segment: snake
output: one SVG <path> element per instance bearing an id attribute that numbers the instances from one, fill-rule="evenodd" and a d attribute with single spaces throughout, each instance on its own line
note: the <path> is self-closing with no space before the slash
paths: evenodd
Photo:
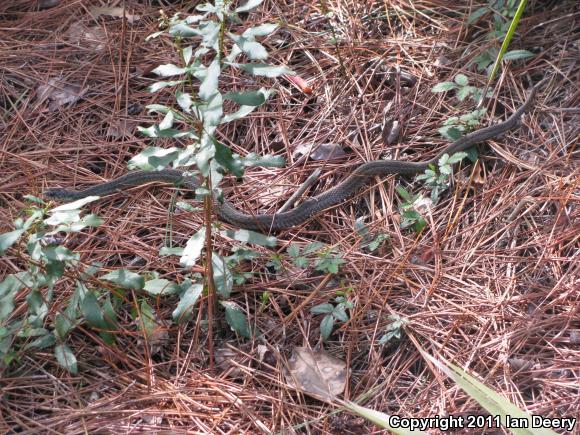
<path id="1" fill-rule="evenodd" d="M 498 136 L 514 128 L 518 121 L 531 104 L 537 89 L 533 87 L 524 103 L 505 121 L 476 130 L 454 141 L 439 152 L 436 156 L 429 160 L 414 162 L 395 160 L 376 160 L 363 163 L 357 167 L 339 184 L 304 201 L 291 210 L 269 214 L 254 214 L 241 212 L 230 202 L 226 200 L 220 201 L 214 198 L 214 206 L 220 220 L 246 230 L 275 231 L 287 229 L 300 225 L 319 213 L 350 198 L 375 176 L 397 175 L 408 176 L 421 173 L 438 163 L 443 155 L 451 156 L 476 144 Z M 128 187 L 138 186 L 154 182 L 174 183 L 187 188 L 196 189 L 201 185 L 197 177 L 189 175 L 178 169 L 163 169 L 156 171 L 133 171 L 110 181 L 95 185 L 86 189 L 77 191 L 58 188 L 48 189 L 42 193 L 45 198 L 59 201 L 76 200 L 95 195 L 104 196 L 125 191 Z"/>

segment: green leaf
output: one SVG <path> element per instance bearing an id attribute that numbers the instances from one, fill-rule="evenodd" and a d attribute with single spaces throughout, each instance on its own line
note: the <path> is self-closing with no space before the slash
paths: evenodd
<path id="1" fill-rule="evenodd" d="M 197 29 L 189 26 L 182 22 L 181 22 L 174 25 L 169 28 L 168 33 L 173 36 L 184 37 L 191 37 L 200 35 L 202 33 Z"/>
<path id="2" fill-rule="evenodd" d="M 265 0 L 248 0 L 248 2 L 241 6 L 240 6 L 234 10 L 237 12 L 245 12 L 255 8 L 263 2 Z"/>
<path id="3" fill-rule="evenodd" d="M 450 165 L 442 165 L 441 164 L 440 169 L 441 174 L 445 175 L 449 175 L 452 173 L 452 169 Z"/>
<path id="4" fill-rule="evenodd" d="M 324 303 L 315 306 L 310 309 L 312 310 L 310 310 L 312 314 L 330 314 L 333 312 L 334 308 L 333 304 L 328 303 Z"/>
<path id="5" fill-rule="evenodd" d="M 227 322 L 233 331 L 243 337 L 247 338 L 251 338 L 251 334 L 249 324 L 247 318 L 245 314 L 235 302 L 223 301 L 219 302 L 225 309 L 225 317 Z"/>
<path id="6" fill-rule="evenodd" d="M 253 38 L 248 39 L 240 36 L 235 35 L 230 33 L 229 35 L 231 39 L 235 41 L 236 45 L 246 54 L 250 60 L 264 60 L 268 58 L 268 53 L 264 46 L 258 42 L 252 40 Z"/>
<path id="7" fill-rule="evenodd" d="M 92 327 L 99 330 L 104 330 L 108 329 L 108 326 L 104 319 L 103 312 L 101 307 L 94 292 L 90 292 L 86 293 L 80 303 L 80 307 L 84 317 L 88 324 Z"/>
<path id="8" fill-rule="evenodd" d="M 320 329 L 321 334 L 321 338 L 323 342 L 326 342 L 332 333 L 332 332 L 334 325 L 334 318 L 333 316 L 329 314 L 324 317 L 321 322 Z"/>
<path id="9" fill-rule="evenodd" d="M 23 195 L 23 198 L 27 200 L 28 201 L 32 202 L 42 205 L 46 204 L 44 200 L 33 195 L 26 194 L 28 195 Z"/>
<path id="10" fill-rule="evenodd" d="M 164 130 L 160 129 L 158 125 L 154 125 L 146 128 L 139 126 L 138 125 L 137 129 L 140 133 L 148 137 L 156 138 L 163 137 L 177 138 L 184 137 L 195 139 L 197 139 L 197 135 L 192 131 L 181 131 L 177 129 L 173 129 L 169 128 Z"/>
<path id="11" fill-rule="evenodd" d="M 178 247 L 162 247 L 159 251 L 159 255 L 161 256 L 165 256 L 174 255 L 182 256 L 184 251 L 184 248 Z"/>
<path id="12" fill-rule="evenodd" d="M 272 90 L 268 90 L 263 87 L 256 91 L 238 92 L 229 92 L 224 95 L 224 99 L 227 99 L 236 102 L 237 104 L 249 106 L 258 106 L 264 103 L 274 91 Z"/>
<path id="13" fill-rule="evenodd" d="M 309 263 L 307 258 L 303 256 L 299 256 L 295 258 L 294 258 L 292 262 L 295 266 L 303 269 L 307 268 Z"/>
<path id="14" fill-rule="evenodd" d="M 481 17 L 490 11 L 489 7 L 484 6 L 479 8 L 470 14 L 467 21 L 468 24 L 471 24 L 475 22 Z"/>
<path id="15" fill-rule="evenodd" d="M 235 112 L 224 115 L 221 121 L 222 124 L 230 122 L 239 119 L 243 118 L 256 109 L 256 106 L 242 106 Z"/>
<path id="16" fill-rule="evenodd" d="M 184 267 L 191 267 L 195 265 L 197 261 L 201 254 L 206 238 L 206 227 L 202 226 L 188 241 L 184 249 L 183 254 L 180 259 L 180 265 Z"/>
<path id="17" fill-rule="evenodd" d="M 161 89 L 162 89 L 166 87 L 171 87 L 179 85 L 185 82 L 185 80 L 177 80 L 175 81 L 163 81 L 155 82 L 154 84 L 150 85 L 148 89 L 150 93 L 154 93 Z"/>
<path id="18" fill-rule="evenodd" d="M 391 416 L 384 413 L 360 406 L 352 402 L 343 402 L 344 407 L 354 413 L 363 417 L 381 427 L 387 429 L 391 432 L 398 435 L 427 435 L 427 433 L 416 429 L 412 430 L 400 427 L 400 416 L 396 425 L 390 426 Z"/>
<path id="19" fill-rule="evenodd" d="M 63 246 L 58 245 L 58 246 L 50 245 L 42 248 L 42 252 L 47 260 L 50 262 L 55 261 L 78 261 L 80 258 L 80 254 L 72 252 Z"/>
<path id="20" fill-rule="evenodd" d="M 230 297 L 232 286 L 233 288 L 233 277 L 231 272 L 228 267 L 227 263 L 224 258 L 217 254 L 218 253 L 212 252 L 213 280 L 217 291 L 222 298 L 226 299 Z"/>
<path id="21" fill-rule="evenodd" d="M 285 66 L 272 66 L 268 64 L 264 64 L 254 63 L 249 64 L 231 63 L 232 66 L 243 69 L 246 72 L 255 76 L 260 76 L 272 78 L 277 77 L 284 74 L 288 74 L 292 75 L 296 73 Z"/>
<path id="22" fill-rule="evenodd" d="M 423 357 L 428 360 L 448 376 L 492 415 L 500 415 L 502 424 L 505 428 L 507 416 L 524 420 L 527 420 L 529 427 L 533 427 L 532 422 L 532 416 L 520 409 L 510 401 L 475 378 L 460 368 L 449 362 L 440 355 L 435 358 L 420 348 L 419 350 Z M 514 434 L 524 434 L 555 435 L 555 432 L 544 428 L 534 428 L 533 431 L 525 429 L 511 429 Z"/>
<path id="23" fill-rule="evenodd" d="M 209 21 L 204 23 L 200 24 L 199 29 L 202 36 L 202 40 L 201 45 L 204 47 L 209 47 L 217 52 L 219 50 L 219 46 L 218 41 L 221 28 L 220 24 L 214 21 Z"/>
<path id="24" fill-rule="evenodd" d="M 442 82 L 437 84 L 432 88 L 432 92 L 438 93 L 439 92 L 443 92 L 455 89 L 457 89 L 457 85 L 455 83 L 451 82 Z"/>
<path id="25" fill-rule="evenodd" d="M 191 113 L 191 107 L 193 104 L 193 100 L 191 94 L 178 91 L 176 91 L 176 101 L 181 109 L 186 113 Z"/>
<path id="26" fill-rule="evenodd" d="M 74 325 L 67 317 L 60 313 L 55 316 L 55 331 L 58 336 L 60 340 L 64 340 L 72 329 Z"/>
<path id="27" fill-rule="evenodd" d="M 80 209 L 80 208 L 89 203 L 97 200 L 101 197 L 97 196 L 89 196 L 69 203 L 63 204 L 52 209 L 48 212 L 51 213 L 57 212 L 76 211 Z"/>
<path id="28" fill-rule="evenodd" d="M 368 244 L 368 248 L 370 252 L 374 252 L 385 241 L 388 240 L 388 235 L 384 234 L 381 233 L 376 236 L 374 240 L 369 243 Z"/>
<path id="29" fill-rule="evenodd" d="M 201 295 L 204 287 L 200 284 L 193 284 L 183 292 L 183 293 L 180 297 L 180 301 L 175 309 L 172 313 L 172 318 L 176 323 L 180 323 L 190 318 L 191 312 L 197 301 Z"/>
<path id="30" fill-rule="evenodd" d="M 513 51 L 506 52 L 504 56 L 503 55 L 503 60 L 515 60 L 528 58 L 534 56 L 534 54 L 527 50 L 511 50 Z"/>
<path id="31" fill-rule="evenodd" d="M 466 87 L 459 88 L 456 93 L 456 96 L 459 101 L 462 101 L 469 96 L 472 92 L 472 88 L 469 86 L 464 86 Z"/>
<path id="32" fill-rule="evenodd" d="M 153 73 L 159 76 L 164 77 L 169 77 L 177 75 L 184 74 L 187 70 L 187 68 L 182 68 L 177 66 L 173 64 L 165 64 L 159 66 L 151 71 Z"/>
<path id="33" fill-rule="evenodd" d="M 8 317 L 14 309 L 14 299 L 18 291 L 25 285 L 19 277 L 17 273 L 16 275 L 11 274 L 6 277 L 0 284 L 0 324 L 2 324 Z"/>
<path id="34" fill-rule="evenodd" d="M 327 273 L 337 274 L 339 270 L 339 266 L 345 263 L 345 260 L 338 258 L 334 258 L 327 256 L 316 261 L 315 266 L 315 270 Z"/>
<path id="35" fill-rule="evenodd" d="M 421 217 L 413 224 L 413 228 L 416 233 L 420 233 L 425 227 L 427 224 L 426 220 L 422 217 Z"/>
<path id="36" fill-rule="evenodd" d="M 215 147 L 215 158 L 218 163 L 229 171 L 237 177 L 241 177 L 243 174 L 243 168 L 239 160 L 234 158 L 231 149 L 218 141 L 212 136 L 211 138 Z"/>
<path id="37" fill-rule="evenodd" d="M 96 227 L 101 225 L 103 223 L 103 219 L 101 218 L 97 215 L 93 214 L 90 214 L 85 216 L 80 220 L 80 224 L 84 226 Z"/>
<path id="38" fill-rule="evenodd" d="M 255 37 L 266 36 L 273 32 L 278 28 L 278 24 L 270 23 L 266 23 L 259 26 L 247 28 L 241 35 L 246 38 Z"/>
<path id="39" fill-rule="evenodd" d="M 347 322 L 349 319 L 348 315 L 345 311 L 345 309 L 344 304 L 340 304 L 335 307 L 335 308 L 332 313 L 333 317 L 338 320 L 342 322 Z"/>
<path id="40" fill-rule="evenodd" d="M 128 270 L 124 269 L 120 269 L 111 272 L 101 277 L 102 279 L 113 282 L 123 288 L 141 290 L 144 286 L 145 282 L 144 278 L 138 274 Z"/>
<path id="41" fill-rule="evenodd" d="M 459 162 L 465 158 L 466 156 L 467 158 L 467 153 L 463 152 L 456 152 L 458 153 L 454 153 L 451 157 L 448 158 L 448 163 L 450 164 L 454 164 Z"/>
<path id="42" fill-rule="evenodd" d="M 206 3 L 199 5 L 196 6 L 196 10 L 204 12 L 218 13 L 220 8 L 223 6 L 223 0 L 218 0 L 215 6 L 210 3 Z M 220 20 L 222 19 L 221 17 Z"/>
<path id="43" fill-rule="evenodd" d="M 303 255 L 307 255 L 312 253 L 318 251 L 325 246 L 325 244 L 320 242 L 314 242 L 305 246 L 302 252 Z"/>
<path id="44" fill-rule="evenodd" d="M 222 119 L 223 111 L 223 100 L 222 95 L 217 91 L 210 100 L 204 105 L 198 107 L 202 114 L 205 130 L 205 131 L 202 137 L 207 135 L 211 133 L 209 126 L 215 126 L 219 125 Z"/>
<path id="45" fill-rule="evenodd" d="M 20 229 L 28 230 L 31 226 L 41 218 L 44 216 L 44 212 L 41 210 L 35 210 L 30 216 L 22 226 Z"/>
<path id="46" fill-rule="evenodd" d="M 411 195 L 409 193 L 406 189 L 399 185 L 397 187 L 396 185 L 396 190 L 399 195 L 402 198 L 407 202 L 411 203 L 412 201 Z"/>
<path id="47" fill-rule="evenodd" d="M 174 112 L 171 110 L 166 113 L 166 114 L 164 118 L 159 124 L 159 129 L 162 130 L 167 130 L 173 127 L 174 116 Z"/>
<path id="48" fill-rule="evenodd" d="M 441 127 L 438 131 L 442 136 L 449 140 L 454 141 L 462 137 L 462 131 L 458 128 L 455 126 L 443 126 L 445 127 Z"/>
<path id="49" fill-rule="evenodd" d="M 470 161 L 474 163 L 476 162 L 478 158 L 478 154 L 477 147 L 473 146 L 468 149 L 467 150 L 467 156 L 470 160 Z"/>
<path id="50" fill-rule="evenodd" d="M 22 350 L 26 350 L 32 348 L 39 349 L 43 349 L 54 346 L 56 343 L 56 338 L 54 334 L 46 334 L 28 343 L 24 346 Z"/>
<path id="51" fill-rule="evenodd" d="M 143 299 L 140 305 L 140 315 L 138 324 L 140 328 L 145 334 L 148 339 L 154 337 L 158 326 L 157 323 L 157 317 L 154 309 L 148 304 L 147 300 Z"/>
<path id="52" fill-rule="evenodd" d="M 0 255 L 3 255 L 20 237 L 24 233 L 25 229 L 19 229 L 6 233 L 0 234 Z"/>
<path id="53" fill-rule="evenodd" d="M 153 279 L 145 282 L 143 290 L 150 294 L 155 296 L 160 295 L 168 295 L 177 293 L 179 290 L 179 286 L 176 284 L 166 279 L 160 279 Z"/>
<path id="54" fill-rule="evenodd" d="M 206 76 L 200 85 L 198 94 L 201 99 L 208 101 L 217 91 L 219 78 L 221 71 L 220 63 L 219 58 L 215 58 L 210 65 L 207 70 Z"/>
<path id="55" fill-rule="evenodd" d="M 55 356 L 57 361 L 60 366 L 72 374 L 77 374 L 78 372 L 77 360 L 71 349 L 65 344 L 60 344 L 55 347 Z"/>
<path id="56" fill-rule="evenodd" d="M 182 201 L 178 201 L 176 204 L 176 207 L 185 211 L 194 213 L 198 213 L 202 211 L 203 209 L 199 207 L 196 207 L 186 202 Z M 178 248 L 181 249 L 183 248 Z"/>
<path id="57" fill-rule="evenodd" d="M 295 258 L 299 256 L 300 254 L 300 249 L 299 245 L 295 244 L 296 243 L 291 243 L 289 247 L 287 248 L 287 252 L 291 257 Z"/>
<path id="58" fill-rule="evenodd" d="M 260 254 L 254 250 L 248 249 L 239 246 L 234 248 L 234 253 L 227 257 L 228 262 L 231 260 L 235 262 L 235 263 L 239 263 L 243 261 L 249 261 L 260 257 Z"/>
<path id="59" fill-rule="evenodd" d="M 177 158 L 179 151 L 176 147 L 165 148 L 155 147 L 149 147 L 131 158 L 128 162 L 128 169 L 139 169 L 147 171 L 163 169 L 171 163 Z"/>
<path id="60" fill-rule="evenodd" d="M 259 246 L 274 247 L 277 245 L 277 238 L 272 236 L 267 236 L 260 233 L 243 229 L 238 230 L 226 230 L 221 232 L 222 235 L 239 241 L 259 245 Z"/>
<path id="61" fill-rule="evenodd" d="M 182 51 L 182 55 L 183 59 L 185 65 L 189 65 L 192 55 L 193 47 L 191 46 L 187 46 L 189 47 L 185 47 Z"/>
<path id="62" fill-rule="evenodd" d="M 154 39 L 160 36 L 166 32 L 164 31 L 157 31 L 159 32 L 155 32 L 149 35 L 145 38 L 145 41 L 150 41 L 148 40 Z"/>
<path id="63" fill-rule="evenodd" d="M 114 308 L 108 295 L 103 304 L 102 308 L 103 314 L 103 319 L 106 325 L 109 330 L 113 330 L 118 327 L 117 318 Z M 107 343 L 114 343 L 115 340 L 113 335 L 111 335 L 112 340 Z"/>
<path id="64" fill-rule="evenodd" d="M 468 85 L 468 77 L 463 74 L 457 74 L 454 80 L 459 86 L 464 87 Z"/>
<path id="65" fill-rule="evenodd" d="M 280 156 L 276 156 L 270 155 L 261 156 L 255 153 L 250 153 L 245 157 L 241 159 L 245 167 L 283 167 L 285 164 L 284 158 Z"/>

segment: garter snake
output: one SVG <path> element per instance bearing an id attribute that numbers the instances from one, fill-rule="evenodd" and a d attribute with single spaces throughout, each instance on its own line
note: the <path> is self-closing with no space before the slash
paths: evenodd
<path id="1" fill-rule="evenodd" d="M 535 95 L 535 88 L 532 89 L 525 102 L 505 121 L 475 131 L 451 143 L 433 158 L 427 161 L 411 162 L 395 160 L 377 160 L 364 163 L 359 166 L 341 183 L 303 202 L 292 210 L 270 214 L 252 214 L 239 211 L 229 201 L 215 202 L 215 208 L 220 219 L 242 228 L 253 230 L 275 231 L 296 226 L 304 222 L 314 215 L 349 198 L 373 177 L 391 174 L 408 175 L 422 173 L 432 165 L 436 166 L 440 158 L 445 154 L 451 155 L 464 150 L 475 144 L 495 137 L 513 128 L 530 105 Z M 74 200 L 93 195 L 104 196 L 123 191 L 127 188 L 153 182 L 177 183 L 193 190 L 201 185 L 195 177 L 185 176 L 181 170 L 166 169 L 158 171 L 139 171 L 131 172 L 111 181 L 95 185 L 84 190 L 74 191 L 59 188 L 46 190 L 43 194 L 47 199 Z"/>

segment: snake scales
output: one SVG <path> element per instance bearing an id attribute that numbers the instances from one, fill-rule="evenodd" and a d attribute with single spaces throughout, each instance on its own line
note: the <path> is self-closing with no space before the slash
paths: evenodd
<path id="1" fill-rule="evenodd" d="M 518 120 L 530 105 L 536 92 L 533 88 L 522 106 L 505 121 L 473 132 L 451 143 L 433 158 L 427 161 L 411 162 L 392 160 L 377 160 L 361 164 L 342 182 L 334 187 L 305 201 L 290 211 L 271 214 L 249 214 L 238 211 L 229 201 L 215 202 L 215 208 L 220 219 L 242 228 L 254 230 L 275 231 L 292 227 L 301 224 L 314 215 L 349 198 L 374 176 L 382 176 L 390 174 L 411 175 L 423 172 L 432 164 L 437 165 L 438 160 L 445 154 L 451 155 L 464 150 L 476 143 L 495 137 L 513 128 Z M 114 180 L 96 185 L 81 191 L 72 191 L 58 188 L 46 190 L 43 194 L 47 199 L 74 200 L 94 195 L 102 196 L 124 191 L 128 187 L 141 185 L 152 182 L 161 182 L 176 183 L 192 189 L 199 187 L 199 182 L 195 177 L 185 176 L 180 170 L 167 169 L 159 171 L 141 171 L 131 172 Z"/>

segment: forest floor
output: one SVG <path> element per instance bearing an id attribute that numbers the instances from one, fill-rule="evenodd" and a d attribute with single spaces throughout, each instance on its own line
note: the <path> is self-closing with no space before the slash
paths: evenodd
<path id="1" fill-rule="evenodd" d="M 522 104 L 532 86 L 539 87 L 534 104 L 514 130 L 479 145 L 477 163 L 466 159 L 454 169 L 453 182 L 436 203 L 421 207 L 427 225 L 419 233 L 404 227 L 397 186 L 429 197 L 421 181 L 393 176 L 375 179 L 354 198 L 276 236 L 277 248 L 253 247 L 258 256 L 240 264 L 246 278 L 230 295 L 259 333 L 251 339 L 238 338 L 225 323 L 219 305 L 214 312 L 214 336 L 208 337 L 206 297 L 192 320 L 178 325 L 171 320 L 178 299 L 127 292 L 125 306 L 119 306 L 115 344 L 107 344 L 86 324 L 79 325 L 65 340 L 79 362 L 77 375 L 60 368 L 51 349 L 24 348 L 27 338 L 13 343 L 16 357 L 8 367 L 0 367 L 0 433 L 122 433 L 152 431 L 207 433 L 371 433 L 378 427 L 336 406 L 293 389 L 283 371 L 296 348 L 312 348 L 345 363 L 343 397 L 384 413 L 410 417 L 486 414 L 479 404 L 421 355 L 420 350 L 447 358 L 529 413 L 550 417 L 580 416 L 580 272 L 578 188 L 579 86 L 578 2 L 572 1 L 530 1 L 509 49 L 531 51 L 531 58 L 504 61 L 480 126 L 502 121 Z M 275 65 L 286 65 L 310 85 L 311 92 L 285 77 L 252 79 L 229 72 L 220 77 L 222 89 L 273 87 L 277 92 L 249 116 L 218 128 L 218 139 L 239 154 L 275 154 L 285 158 L 285 168 L 248 168 L 241 183 L 230 176 L 223 181 L 224 195 L 240 209 L 257 213 L 273 213 L 316 168 L 323 169 L 314 191 L 330 189 L 362 162 L 384 158 L 418 161 L 430 159 L 449 142 L 437 132 L 447 119 L 475 110 L 473 99 L 458 100 L 454 92 L 432 93 L 433 86 L 464 74 L 472 86 L 483 89 L 487 77 L 476 65 L 502 43 L 492 37 L 494 16 L 491 11 L 470 23 L 467 17 L 488 1 L 455 2 L 451 9 L 436 1 L 311 1 L 267 0 L 243 19 L 242 27 L 277 21 L 282 26 L 262 41 Z M 169 38 L 144 39 L 157 30 L 159 12 L 193 14 L 195 2 L 115 1 L 113 7 L 124 5 L 128 19 L 90 9 L 106 2 L 16 0 L 0 4 L 0 232 L 7 232 L 29 204 L 23 195 L 38 195 L 51 186 L 83 188 L 127 173 L 127 160 L 153 143 L 135 129 L 160 121 L 144 107 L 151 103 L 173 104 L 171 91 L 148 92 L 156 65 L 179 62 Z M 143 187 L 89 205 L 105 223 L 63 238 L 66 247 L 80 254 L 82 264 L 102 263 L 103 270 L 126 269 L 181 281 L 186 274 L 177 257 L 158 255 L 170 234 L 174 246 L 182 246 L 204 223 L 203 213 L 168 212 L 175 188 Z M 311 311 L 314 306 L 336 302 L 342 294 L 352 305 L 323 344 L 320 339 L 323 315 Z M 339 270 L 315 270 L 316 254 L 299 267 L 287 250 L 293 244 L 303 247 L 321 242 Z M 58 282 L 44 324 L 51 330 L 56 314 L 64 311 L 76 285 L 70 276 Z M 134 314 L 145 299 L 155 312 L 156 341 L 145 340 Z M 0 281 L 26 267 L 28 254 L 15 248 L 0 258 Z M 239 243 L 217 235 L 213 249 L 227 256 Z M 26 288 L 18 294 L 11 322 L 27 312 Z M 355 224 L 358 218 L 379 241 L 372 247 Z M 387 140 L 389 119 L 402 126 L 398 140 Z M 309 150 L 320 145 L 340 151 L 333 158 Z M 184 140 L 160 139 L 155 147 L 184 146 Z M 203 263 L 192 271 L 205 273 Z"/>

